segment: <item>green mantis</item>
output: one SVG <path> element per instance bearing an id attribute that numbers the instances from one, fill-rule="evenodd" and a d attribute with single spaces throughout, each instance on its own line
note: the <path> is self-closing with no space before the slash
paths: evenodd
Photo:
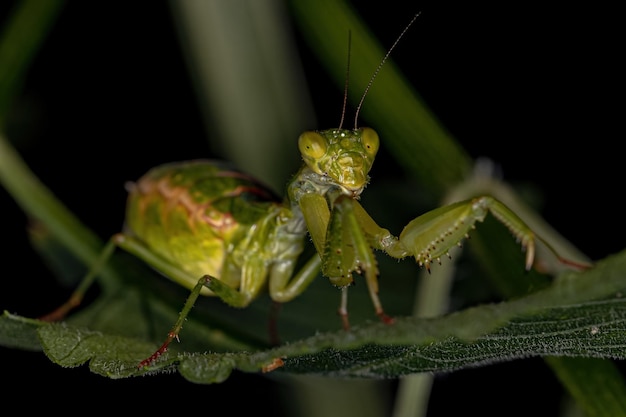
<path id="1" fill-rule="evenodd" d="M 129 195 L 126 216 L 126 230 L 112 238 L 84 281 L 90 283 L 117 246 L 138 257 L 176 282 L 190 289 L 191 293 L 178 319 L 162 345 L 138 366 L 147 367 L 166 352 L 170 343 L 178 337 L 186 317 L 200 295 L 214 295 L 233 307 L 245 308 L 266 289 L 273 300 L 280 303 L 289 302 L 304 292 L 320 272 L 340 291 L 339 311 L 344 329 L 350 328 L 347 305 L 349 287 L 361 276 L 365 280 L 375 313 L 385 323 L 393 324 L 393 319 L 386 314 L 378 295 L 378 270 L 375 251 L 381 251 L 394 258 L 413 257 L 419 266 L 429 269 L 433 262 L 437 262 L 464 239 L 473 227 L 490 213 L 508 228 L 526 251 L 526 270 L 533 266 L 537 236 L 514 212 L 490 196 L 481 196 L 436 209 L 411 220 L 397 237 L 378 225 L 359 202 L 380 145 L 378 134 L 371 128 L 358 128 L 341 128 L 303 133 L 297 142 L 304 163 L 288 185 L 285 200 L 278 199 L 254 178 L 214 161 L 199 160 L 163 165 L 153 169 L 128 187 Z M 296 267 L 308 235 L 317 251 L 298 271 Z M 77 291 L 76 296 L 47 318 L 58 319 L 81 301 L 81 291 Z"/>

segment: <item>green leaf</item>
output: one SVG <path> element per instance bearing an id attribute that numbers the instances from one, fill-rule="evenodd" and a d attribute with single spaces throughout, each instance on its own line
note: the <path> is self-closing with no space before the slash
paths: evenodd
<path id="1" fill-rule="evenodd" d="M 42 351 L 41 343 L 37 335 L 37 330 L 42 324 L 36 320 L 12 315 L 5 311 L 0 322 L 0 345 L 5 347 L 12 348 L 35 351 Z"/>
<path id="2" fill-rule="evenodd" d="M 221 382 L 234 370 L 257 373 L 280 357 L 285 363 L 278 372 L 321 375 L 337 377 L 393 378 L 420 372 L 444 372 L 533 356 L 554 356 L 626 359 L 626 352 L 621 347 L 626 341 L 626 300 L 621 296 L 626 287 L 626 251 L 599 263 L 594 269 L 581 273 L 565 273 L 546 289 L 512 301 L 475 307 L 434 319 L 398 318 L 392 326 L 377 322 L 354 327 L 350 332 L 340 331 L 323 333 L 275 348 L 252 351 L 210 352 L 188 351 L 167 353 L 148 369 L 138 369 L 137 364 L 157 348 L 144 340 L 62 324 L 41 323 L 5 313 L 0 323 L 0 339 L 3 345 L 37 349 L 32 337 L 24 341 L 22 334 L 31 334 L 36 327 L 44 351 L 52 360 L 62 366 L 77 366 L 88 362 L 92 372 L 112 378 L 121 378 L 149 373 L 170 372 L 174 366 L 190 381 L 201 383 Z M 187 328 L 183 340 L 192 330 Z"/>

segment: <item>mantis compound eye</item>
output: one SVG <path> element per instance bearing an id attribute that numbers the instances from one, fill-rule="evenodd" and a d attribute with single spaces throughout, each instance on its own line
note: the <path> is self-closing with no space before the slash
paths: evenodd
<path id="1" fill-rule="evenodd" d="M 380 142 L 379 137 L 375 130 L 366 127 L 362 129 L 361 137 L 362 143 L 367 154 L 371 156 L 375 156 L 379 148 L 379 144 Z"/>
<path id="2" fill-rule="evenodd" d="M 317 132 L 311 131 L 307 131 L 300 135 L 298 143 L 299 149 L 302 155 L 306 159 L 317 159 L 322 157 L 326 153 L 327 149 L 327 142 L 325 138 Z"/>

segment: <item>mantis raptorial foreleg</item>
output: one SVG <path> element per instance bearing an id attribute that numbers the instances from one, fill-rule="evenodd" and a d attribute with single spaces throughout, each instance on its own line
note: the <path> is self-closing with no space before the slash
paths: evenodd
<path id="1" fill-rule="evenodd" d="M 555 275 L 567 269 L 584 269 L 590 267 L 592 263 L 590 259 L 559 233 L 520 198 L 519 194 L 509 185 L 497 177 L 495 164 L 487 158 L 480 158 L 476 162 L 473 172 L 462 182 L 449 191 L 443 202 L 444 205 L 456 201 L 464 200 L 479 195 L 488 195 L 492 196 L 504 204 L 519 216 L 529 228 L 535 232 L 539 245 L 536 246 L 536 258 L 534 267 L 547 274 Z"/>
<path id="2" fill-rule="evenodd" d="M 339 312 L 345 329 L 349 329 L 349 323 L 347 309 L 347 289 L 354 281 L 353 273 L 364 275 L 376 314 L 385 322 L 391 322 L 391 318 L 385 314 L 378 296 L 378 268 L 371 241 L 371 236 L 367 235 L 360 222 L 359 214 L 365 211 L 356 200 L 343 196 L 338 197 L 333 204 L 332 212 L 324 198 L 316 194 L 307 194 L 301 198 L 300 204 L 311 237 L 322 261 L 322 272 L 324 276 L 328 277 L 331 283 L 342 290 Z"/>
<path id="3" fill-rule="evenodd" d="M 509 229 L 525 252 L 525 269 L 529 270 L 534 265 L 536 242 L 540 241 L 561 259 L 554 249 L 531 229 L 519 216 L 500 201 L 490 196 L 480 196 L 457 202 L 432 210 L 410 221 L 397 238 L 386 229 L 379 227 L 357 200 L 341 196 L 334 201 L 331 210 L 323 197 L 312 194 L 304 197 L 300 202 L 313 241 L 322 259 L 322 272 L 335 285 L 342 289 L 341 305 L 339 309 L 345 328 L 349 326 L 347 316 L 347 287 L 354 282 L 353 273 L 363 274 L 377 315 L 387 322 L 392 321 L 384 312 L 378 296 L 378 269 L 372 249 L 381 249 L 394 258 L 414 257 L 417 263 L 429 270 L 433 262 L 439 262 L 442 256 L 449 256 L 449 251 L 468 237 L 471 230 L 489 214 Z"/>
<path id="4" fill-rule="evenodd" d="M 529 270 L 533 265 L 535 253 L 535 234 L 518 216 L 502 203 L 489 196 L 481 196 L 438 208 L 424 214 L 409 222 L 400 235 L 399 239 L 403 246 L 407 248 L 418 264 L 428 269 L 433 261 L 440 262 L 441 256 L 448 256 L 448 251 L 454 246 L 459 244 L 475 226 L 476 222 L 482 222 L 489 212 L 510 230 L 526 252 L 525 268 Z"/>

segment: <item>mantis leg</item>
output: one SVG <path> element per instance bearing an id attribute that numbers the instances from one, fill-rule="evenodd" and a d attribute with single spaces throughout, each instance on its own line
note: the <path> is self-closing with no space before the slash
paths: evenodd
<path id="1" fill-rule="evenodd" d="M 215 277 L 204 275 L 199 279 L 195 277 L 169 262 L 155 253 L 138 240 L 127 235 L 117 234 L 112 238 L 117 246 L 140 259 L 172 280 L 185 287 L 191 289 L 191 297 L 195 299 L 200 295 L 216 295 L 226 303 L 234 307 L 246 307 L 262 287 L 264 279 L 251 279 L 255 277 L 266 277 L 267 269 L 264 264 L 255 258 L 249 259 L 242 268 L 240 290 L 231 287 Z"/>
<path id="2" fill-rule="evenodd" d="M 389 255 L 396 258 L 402 258 L 413 255 L 419 265 L 426 267 L 429 271 L 432 261 L 440 262 L 440 256 L 448 256 L 448 251 L 455 245 L 460 246 L 463 239 L 468 237 L 468 233 L 475 228 L 476 222 L 482 222 L 487 214 L 491 213 L 498 221 L 508 228 L 526 252 L 525 267 L 527 271 L 533 266 L 536 252 L 536 242 L 541 242 L 547 250 L 551 252 L 560 264 L 579 269 L 585 269 L 590 266 L 584 263 L 567 259 L 563 257 L 545 240 L 534 232 L 514 211 L 498 200 L 489 196 L 481 196 L 441 207 L 428 212 L 416 218 L 407 224 L 398 239 L 387 230 L 378 226 L 358 202 L 354 202 L 354 209 L 360 224 L 374 247 L 384 251 Z"/>
<path id="3" fill-rule="evenodd" d="M 213 294 L 218 296 L 225 302 L 236 307 L 246 307 L 264 284 L 264 279 L 253 279 L 260 276 L 264 278 L 267 274 L 267 269 L 260 260 L 250 259 L 242 269 L 242 291 L 232 288 L 213 276 L 206 275 L 198 279 L 154 253 L 141 242 L 135 238 L 122 234 L 116 234 L 108 242 L 98 259 L 90 269 L 78 288 L 74 291 L 68 300 L 57 309 L 41 318 L 46 321 L 57 321 L 62 319 L 73 309 L 80 305 L 86 292 L 113 253 L 116 246 L 134 255 L 178 283 L 189 288 L 193 282 L 191 292 L 176 322 L 170 331 L 165 341 L 151 356 L 140 363 L 139 367 L 147 366 L 167 351 L 169 344 L 177 338 L 188 315 L 199 296 Z"/>
<path id="4" fill-rule="evenodd" d="M 488 196 L 482 196 L 441 207 L 426 213 L 409 222 L 400 235 L 399 241 L 416 260 L 419 265 L 428 268 L 433 261 L 439 262 L 441 256 L 448 254 L 449 249 L 461 242 L 475 226 L 476 222 L 482 222 L 488 213 L 492 214 L 495 218 L 508 228 L 526 252 L 525 269 L 529 270 L 534 263 L 536 235 L 513 211 L 497 200 Z"/>
<path id="5" fill-rule="evenodd" d="M 348 279 L 352 282 L 352 271 L 362 274 L 365 278 L 369 293 L 377 316 L 385 323 L 392 323 L 393 319 L 384 313 L 383 307 L 378 295 L 378 276 L 379 272 L 371 241 L 366 232 L 358 214 L 361 207 L 356 200 L 345 197 L 340 197 L 335 201 L 327 234 L 323 268 L 324 273 L 342 289 L 342 298 L 339 310 L 345 329 L 349 328 L 349 324 L 347 308 L 347 285 L 340 285 Z"/>
<path id="6" fill-rule="evenodd" d="M 224 301 L 234 306 L 246 306 L 250 301 L 250 297 L 228 286 L 218 279 L 209 275 L 205 275 L 199 279 L 194 287 L 191 291 L 174 325 L 168 333 L 166 339 L 158 349 L 147 358 L 143 360 L 138 364 L 138 368 L 143 368 L 151 364 L 167 351 L 172 341 L 177 340 L 181 330 L 190 312 L 195 304 L 203 289 L 206 287 L 210 289 Z"/>
<path id="7" fill-rule="evenodd" d="M 94 281 L 96 277 L 110 258 L 114 251 L 116 246 L 114 239 L 111 239 L 105 246 L 97 260 L 92 266 L 85 277 L 81 281 L 78 287 L 76 288 L 67 301 L 53 311 L 39 318 L 40 320 L 53 322 L 62 320 L 69 312 L 79 306 L 84 298 L 85 294 Z"/>
<path id="8" fill-rule="evenodd" d="M 292 277 L 293 265 L 288 266 L 279 264 L 273 267 L 270 273 L 269 284 L 270 295 L 273 300 L 281 303 L 286 302 L 291 300 L 303 292 L 312 282 L 317 276 L 320 270 L 321 260 L 319 256 L 315 254 L 302 267 L 296 275 Z"/>
<path id="9" fill-rule="evenodd" d="M 347 289 L 353 282 L 353 273 L 359 273 L 364 275 L 376 314 L 385 322 L 391 322 L 390 318 L 385 314 L 378 296 L 378 266 L 372 249 L 371 236 L 367 235 L 361 223 L 361 213 L 365 210 L 354 200 L 344 196 L 339 197 L 334 203 L 332 213 L 324 197 L 314 194 L 301 197 L 300 204 L 309 231 L 315 246 L 322 260 L 322 272 L 336 286 L 342 290 L 339 311 L 345 329 L 349 329 L 349 324 L 347 308 Z"/>
<path id="10" fill-rule="evenodd" d="M 135 238 L 122 234 L 115 234 L 105 246 L 98 259 L 91 267 L 77 288 L 66 302 L 52 312 L 42 317 L 43 321 L 57 321 L 62 319 L 73 309 L 80 305 L 88 288 L 92 285 L 95 279 L 112 255 L 116 247 L 120 248 L 137 257 L 178 283 L 188 288 L 197 286 L 198 279 L 194 277 L 157 255 Z M 240 306 L 245 305 L 246 297 L 234 295 L 225 287 L 230 288 L 223 284 L 206 284 L 201 287 L 205 296 L 211 294 L 210 290 L 216 289 L 215 293 Z M 229 289 L 235 292 L 237 290 Z"/>
<path id="11" fill-rule="evenodd" d="M 131 237 L 123 235 L 115 235 L 114 240 L 119 247 L 136 256 L 173 280 L 187 287 L 191 281 L 195 282 L 187 299 L 175 323 L 171 329 L 162 345 L 151 355 L 139 363 L 138 367 L 142 368 L 148 366 L 165 353 L 173 340 L 178 340 L 178 336 L 188 316 L 200 295 L 206 290 L 210 290 L 209 294 L 213 294 L 219 297 L 226 303 L 235 307 L 246 307 L 258 292 L 264 282 L 264 278 L 267 274 L 267 269 L 261 260 L 253 257 L 246 262 L 242 268 L 241 291 L 231 287 L 215 277 L 206 274 L 199 279 L 194 278 L 186 272 L 157 255 L 139 241 Z M 261 279 L 253 279 L 258 275 Z"/>
<path id="12" fill-rule="evenodd" d="M 245 307 L 254 297 L 265 280 L 254 279 L 256 274 L 268 275 L 267 268 L 262 265 L 263 259 L 250 259 L 243 268 L 242 275 L 242 291 L 238 291 L 210 275 L 206 275 L 199 279 L 191 291 L 176 322 L 168 334 L 166 339 L 160 347 L 149 357 L 143 360 L 137 367 L 141 368 L 148 366 L 166 352 L 170 343 L 178 336 L 186 319 L 202 290 L 208 288 L 225 302 L 236 307 Z M 318 255 L 311 258 L 294 278 L 290 280 L 293 269 L 292 263 L 287 261 L 276 269 L 272 270 L 270 278 L 270 290 L 273 300 L 280 302 L 288 301 L 301 293 L 312 281 L 319 271 L 320 260 Z M 135 255 L 140 256 L 135 247 L 131 249 Z"/>

